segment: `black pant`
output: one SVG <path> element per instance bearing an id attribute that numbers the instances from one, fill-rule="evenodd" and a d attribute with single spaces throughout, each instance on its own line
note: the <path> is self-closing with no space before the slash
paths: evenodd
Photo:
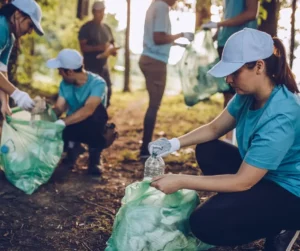
<path id="1" fill-rule="evenodd" d="M 107 65 L 105 66 L 104 66 L 100 75 L 105 81 L 107 85 L 108 90 L 107 95 L 107 107 L 111 106 L 110 105 L 110 101 L 112 93 L 112 84 L 110 76 L 110 73 Z"/>
<path id="2" fill-rule="evenodd" d="M 104 129 L 107 122 L 108 118 L 107 112 L 104 106 L 100 104 L 92 115 L 85 120 L 75 124 L 70 125 L 65 128 L 63 132 L 63 139 L 65 144 L 70 141 L 79 142 L 88 144 L 92 148 L 97 148 L 102 149 L 106 146 L 106 142 L 103 136 Z"/>
<path id="3" fill-rule="evenodd" d="M 200 240 L 213 245 L 222 246 L 232 246 L 245 244 L 258 239 L 272 236 L 278 233 L 282 230 L 296 230 L 300 229 L 300 198 L 273 182 L 263 179 L 247 191 L 239 192 L 219 193 L 209 199 L 198 207 L 192 214 L 190 218 L 190 223 L 192 231 Z M 237 147 L 221 141 L 216 140 L 196 146 L 196 157 L 199 165 L 204 175 L 233 174 L 237 172 L 241 164 L 242 160 L 238 151 Z"/>

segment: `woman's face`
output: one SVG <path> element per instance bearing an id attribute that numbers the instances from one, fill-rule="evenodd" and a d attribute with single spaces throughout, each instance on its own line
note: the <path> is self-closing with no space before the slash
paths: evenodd
<path id="1" fill-rule="evenodd" d="M 236 93 L 241 95 L 254 94 L 256 89 L 257 78 L 256 69 L 256 65 L 253 69 L 249 69 L 244 65 L 239 69 L 225 78 L 227 84 L 228 84 L 234 89 Z"/>
<path id="2" fill-rule="evenodd" d="M 18 11 L 17 10 L 15 14 L 13 17 L 13 22 L 15 26 L 15 34 L 18 38 L 27 34 L 31 34 L 33 30 L 34 26 L 34 25 L 32 21 L 29 17 Z"/>

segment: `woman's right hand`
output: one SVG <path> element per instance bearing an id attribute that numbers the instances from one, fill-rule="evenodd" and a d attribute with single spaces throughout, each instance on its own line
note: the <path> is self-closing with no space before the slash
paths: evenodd
<path id="1" fill-rule="evenodd" d="M 178 138 L 174 138 L 170 140 L 169 140 L 165 138 L 161 138 L 157 140 L 149 143 L 148 148 L 150 154 L 152 155 L 153 153 L 157 156 L 159 157 L 163 157 L 180 149 L 180 142 Z"/>
<path id="2" fill-rule="evenodd" d="M 29 111 L 34 107 L 35 103 L 26 92 L 21 91 L 18 89 L 16 89 L 11 95 L 11 96 L 15 102 L 17 106 L 25 110 Z"/>

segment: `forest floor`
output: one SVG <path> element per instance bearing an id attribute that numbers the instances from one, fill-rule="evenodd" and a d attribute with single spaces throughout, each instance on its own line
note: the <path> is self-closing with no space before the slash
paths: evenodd
<path id="1" fill-rule="evenodd" d="M 114 93 L 111 106 L 108 111 L 112 122 L 116 124 L 120 135 L 119 139 L 108 149 L 103 152 L 102 159 L 103 163 L 102 168 L 103 174 L 101 178 L 92 177 L 86 174 L 88 157 L 87 152 L 81 155 L 74 170 L 70 170 L 61 164 L 57 168 L 49 181 L 40 187 L 31 195 L 27 195 L 12 185 L 7 181 L 3 172 L 0 174 L 0 250 L 15 251 L 56 250 L 60 251 L 75 250 L 101 251 L 105 249 L 107 241 L 111 234 L 115 215 L 120 207 L 120 202 L 124 194 L 125 187 L 130 184 L 143 178 L 143 162 L 138 159 L 138 152 L 142 135 L 142 122 L 147 103 L 146 92 L 140 91 L 135 93 Z M 211 120 L 221 111 L 222 105 L 220 98 L 215 98 L 198 104 L 191 108 L 187 108 L 183 103 L 183 96 L 165 97 L 159 113 L 154 138 L 164 136 L 170 138 L 187 132 Z M 195 161 L 193 148 L 181 150 L 178 154 L 169 156 L 165 159 L 167 172 L 191 174 L 201 173 Z M 248 250 L 262 250 L 263 240 L 241 247 L 217 247 L 210 251 Z M 199 192 L 200 199 L 205 200 L 212 194 Z M 299 245 L 295 245 L 295 250 L 300 250 Z M 134 250 L 118 250 L 122 251 L 136 251 Z"/>

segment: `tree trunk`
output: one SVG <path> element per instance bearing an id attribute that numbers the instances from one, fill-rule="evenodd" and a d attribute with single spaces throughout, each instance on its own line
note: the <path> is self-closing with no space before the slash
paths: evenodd
<path id="1" fill-rule="evenodd" d="M 88 15 L 89 9 L 89 0 L 78 0 L 77 7 L 77 13 L 76 17 L 79 19 L 83 19 L 84 17 Z"/>
<path id="2" fill-rule="evenodd" d="M 201 26 L 201 25 L 207 21 L 209 21 L 211 16 L 210 10 L 211 4 L 211 0 L 197 0 L 196 7 L 196 30 L 198 30 Z"/>
<path id="3" fill-rule="evenodd" d="M 131 0 L 127 0 L 127 25 L 126 29 L 125 46 L 125 63 L 124 82 L 124 87 L 123 92 L 130 92 L 130 50 L 129 46 L 130 30 L 130 19 L 131 9 L 130 11 L 131 4 Z"/>
<path id="4" fill-rule="evenodd" d="M 277 36 L 277 30 L 279 14 L 280 5 L 280 1 L 278 0 L 273 0 L 269 1 L 263 0 L 265 1 L 261 1 L 260 14 L 261 16 L 262 12 L 261 14 L 262 11 L 266 11 L 267 15 L 267 18 L 264 20 L 263 18 L 259 27 L 259 30 L 263 31 L 269 34 L 273 37 L 273 36 Z"/>
<path id="5" fill-rule="evenodd" d="M 292 6 L 291 23 L 291 31 L 290 48 L 290 62 L 289 60 L 290 67 L 292 70 L 294 57 L 295 41 L 295 20 L 296 4 L 296 0 L 293 0 L 292 2 Z"/>

